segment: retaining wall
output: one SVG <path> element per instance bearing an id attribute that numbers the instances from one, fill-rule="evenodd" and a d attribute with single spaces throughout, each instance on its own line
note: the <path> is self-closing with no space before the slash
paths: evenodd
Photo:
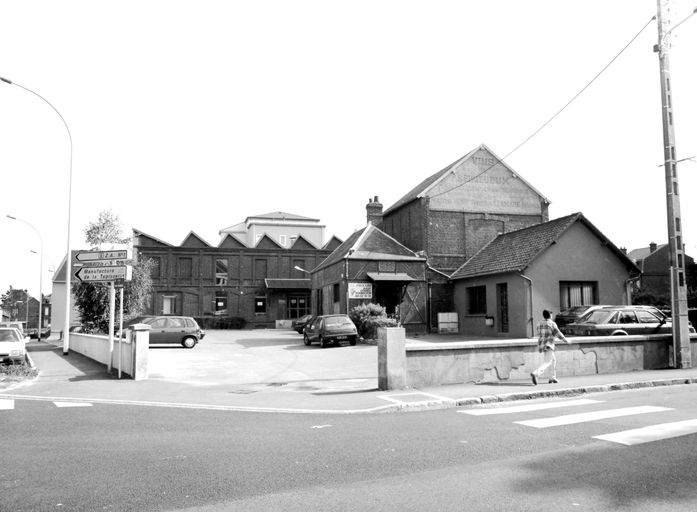
<path id="1" fill-rule="evenodd" d="M 470 341 L 441 343 L 409 342 L 406 346 L 406 363 L 407 385 L 413 387 L 471 382 L 495 382 L 529 378 L 529 373 L 542 363 L 543 357 L 537 350 L 537 341 L 532 339 L 520 340 Z M 647 336 L 626 336 L 569 338 L 572 344 L 557 343 L 556 348 L 557 376 L 592 375 L 672 367 L 672 337 L 668 335 Z M 691 339 L 693 361 L 697 361 L 697 336 Z"/>

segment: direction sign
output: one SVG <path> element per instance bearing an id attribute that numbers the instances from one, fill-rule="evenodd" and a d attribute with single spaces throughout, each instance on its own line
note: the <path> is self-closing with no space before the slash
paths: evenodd
<path id="1" fill-rule="evenodd" d="M 76 260 L 82 262 L 92 261 L 109 260 L 124 260 L 129 259 L 130 255 L 128 254 L 129 250 L 114 250 L 110 251 L 80 251 L 75 256 Z"/>
<path id="2" fill-rule="evenodd" d="M 115 260 L 90 260 L 72 264 L 76 267 L 82 266 L 89 267 L 110 267 L 132 265 L 134 260 L 126 259 L 117 259 Z"/>
<path id="3" fill-rule="evenodd" d="M 111 267 L 82 267 L 74 274 L 80 281 L 95 282 L 109 282 L 116 281 L 120 279 L 125 280 L 131 280 L 132 270 L 132 266 L 115 266 Z"/>

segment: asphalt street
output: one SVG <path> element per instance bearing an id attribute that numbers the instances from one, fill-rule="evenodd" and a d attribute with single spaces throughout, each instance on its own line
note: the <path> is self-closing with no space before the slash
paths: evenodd
<path id="1" fill-rule="evenodd" d="M 530 401 L 399 414 L 330 415 L 322 414 L 275 414 L 171 408 L 29 399 L 1 399 L 0 413 L 5 443 L 14 449 L 4 451 L 0 482 L 3 491 L 2 510 L 25 511 L 60 510 L 211 510 L 371 510 L 624 511 L 693 511 L 697 506 L 696 443 L 697 387 L 676 386 Z M 640 429 L 646 430 L 643 440 L 629 445 L 599 437 Z M 678 434 L 666 425 L 680 425 Z"/>

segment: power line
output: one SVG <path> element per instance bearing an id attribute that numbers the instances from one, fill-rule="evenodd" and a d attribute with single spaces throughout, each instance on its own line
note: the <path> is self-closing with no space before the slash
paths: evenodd
<path id="1" fill-rule="evenodd" d="M 501 163 L 528 142 L 548 125 L 557 117 L 573 102 L 613 64 L 656 18 L 654 15 L 641 29 L 613 58 L 578 92 L 560 109 L 550 118 L 525 139 L 503 157 L 499 159 L 484 170 L 463 182 L 451 188 L 433 195 L 430 197 L 437 197 L 450 192 L 465 185 L 486 173 L 494 167 Z"/>

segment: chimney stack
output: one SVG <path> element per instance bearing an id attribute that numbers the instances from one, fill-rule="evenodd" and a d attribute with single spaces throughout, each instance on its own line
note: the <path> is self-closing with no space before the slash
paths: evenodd
<path id="1" fill-rule="evenodd" d="M 369 197 L 369 201 L 366 206 L 367 216 L 367 224 L 372 224 L 378 227 L 382 222 L 383 214 L 383 205 L 379 201 L 376 195 L 372 201 Z"/>
<path id="2" fill-rule="evenodd" d="M 651 253 L 655 252 L 657 248 L 657 244 L 655 242 L 651 242 L 649 245 L 650 253 Z"/>

